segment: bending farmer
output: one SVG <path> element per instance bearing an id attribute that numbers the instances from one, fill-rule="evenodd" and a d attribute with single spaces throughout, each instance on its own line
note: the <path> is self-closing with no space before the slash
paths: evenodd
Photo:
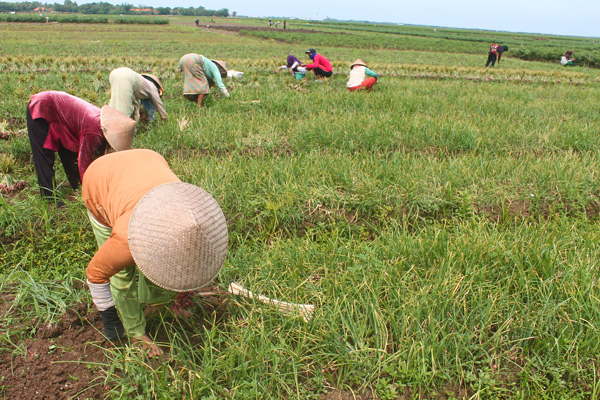
<path id="1" fill-rule="evenodd" d="M 116 151 L 130 149 L 136 122 L 109 106 L 105 106 L 101 109 L 79 98 L 63 92 L 55 91 L 45 91 L 32 96 L 26 111 L 28 133 L 41 195 L 47 199 L 53 199 L 55 186 L 55 173 L 54 169 L 55 151 L 58 153 L 72 189 L 78 188 L 86 170 L 95 158 L 105 153 L 109 147 Z"/>
<path id="2" fill-rule="evenodd" d="M 147 306 L 163 304 L 171 300 L 175 292 L 191 291 L 205 286 L 218 274 L 225 260 L 228 243 L 227 224 L 221 208 L 209 194 L 195 185 L 181 182 L 171 170 L 163 157 L 153 150 L 137 149 L 106 155 L 93 162 L 88 169 L 83 184 L 82 195 L 99 247 L 86 270 L 87 279 L 94 302 L 101 314 L 106 337 L 112 341 L 125 333 L 149 351 L 150 357 L 162 353 L 146 333 L 145 311 Z"/>
<path id="3" fill-rule="evenodd" d="M 140 120 L 140 100 L 146 111 L 148 118 L 152 122 L 155 118 L 155 110 L 157 110 L 162 120 L 166 120 L 167 116 L 166 109 L 162 102 L 161 97 L 163 93 L 163 88 L 159 80 L 156 76 L 149 74 L 140 74 L 126 67 L 122 67 L 111 71 L 109 78 L 111 89 L 111 96 L 109 104 L 113 108 L 138 121 Z"/>
<path id="4" fill-rule="evenodd" d="M 227 76 L 226 62 L 218 60 L 211 60 L 199 54 L 191 53 L 183 56 L 180 60 L 180 68 L 184 75 L 184 82 L 183 95 L 189 100 L 197 103 L 202 108 L 202 102 L 205 95 L 211 93 L 210 86 L 217 86 L 225 97 L 230 97 L 226 87 L 221 80 Z"/>
<path id="5" fill-rule="evenodd" d="M 287 58 L 286 63 L 287 61 L 287 64 L 280 67 L 279 66 L 278 72 L 284 69 L 288 69 L 291 74 L 293 74 L 296 72 L 301 72 L 306 73 L 306 68 L 304 68 L 302 62 L 293 55 L 290 54 Z"/>

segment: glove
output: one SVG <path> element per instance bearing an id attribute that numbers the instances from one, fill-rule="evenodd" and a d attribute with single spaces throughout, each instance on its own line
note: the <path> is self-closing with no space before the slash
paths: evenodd
<path id="1" fill-rule="evenodd" d="M 227 89 L 226 88 L 222 90 L 222 94 L 226 97 L 229 98 L 230 96 L 230 95 Z"/>
<path id="2" fill-rule="evenodd" d="M 104 333 L 109 341 L 114 341 L 121 338 L 125 336 L 124 328 L 119 318 L 116 308 L 113 306 L 100 312 L 104 329 Z"/>

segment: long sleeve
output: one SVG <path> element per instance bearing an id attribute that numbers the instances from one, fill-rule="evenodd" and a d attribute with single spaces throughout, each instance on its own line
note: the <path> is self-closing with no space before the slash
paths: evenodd
<path id="1" fill-rule="evenodd" d="M 203 57 L 204 60 L 203 67 L 204 72 L 207 77 L 208 78 L 213 81 L 220 90 L 222 92 L 226 91 L 226 88 L 222 80 L 220 71 L 218 67 L 209 59 Z"/>
<path id="2" fill-rule="evenodd" d="M 115 224 L 112 230 L 111 236 L 102 245 L 96 253 L 88 265 L 86 272 L 87 279 L 92 283 L 100 284 L 109 282 L 110 278 L 124 268 L 136 264 L 129 248 L 127 236 L 127 229 L 129 218 L 120 218 Z"/>
<path id="3" fill-rule="evenodd" d="M 378 75 L 374 72 L 367 68 L 365 68 L 365 74 L 370 77 L 374 77 L 377 81 L 378 79 Z"/>
<path id="4" fill-rule="evenodd" d="M 166 120 L 167 118 L 167 114 L 166 109 L 159 94 L 158 90 L 154 84 L 146 79 L 142 77 L 139 82 L 141 82 L 139 92 L 135 95 L 140 99 L 150 99 L 154 105 L 160 115 L 161 119 Z"/>

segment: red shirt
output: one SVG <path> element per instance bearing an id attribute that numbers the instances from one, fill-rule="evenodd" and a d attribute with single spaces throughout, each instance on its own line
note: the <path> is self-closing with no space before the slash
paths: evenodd
<path id="1" fill-rule="evenodd" d="M 313 62 L 312 64 L 306 65 L 306 69 L 313 69 L 320 68 L 324 71 L 327 72 L 332 71 L 332 67 L 329 61 L 323 56 L 317 53 L 314 57 Z"/>
<path id="2" fill-rule="evenodd" d="M 43 118 L 49 125 L 48 135 L 42 147 L 56 152 L 62 147 L 78 154 L 78 165 L 81 180 L 87 168 L 93 160 L 100 147 L 106 143 L 103 133 L 100 120 L 100 108 L 93 105 L 79 98 L 63 92 L 55 91 L 44 91 L 31 96 L 31 101 L 29 105 L 29 110 L 33 119 Z"/>

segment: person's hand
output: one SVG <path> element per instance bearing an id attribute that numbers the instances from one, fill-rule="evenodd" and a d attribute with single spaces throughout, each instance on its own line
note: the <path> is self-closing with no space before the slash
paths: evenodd
<path id="1" fill-rule="evenodd" d="M 230 95 L 227 89 L 226 88 L 222 90 L 222 94 L 226 97 L 229 98 L 230 96 Z"/>
<path id="2" fill-rule="evenodd" d="M 142 350 L 151 358 L 155 357 L 159 357 L 163 355 L 163 351 L 159 348 L 147 334 L 134 338 L 134 344 Z"/>

